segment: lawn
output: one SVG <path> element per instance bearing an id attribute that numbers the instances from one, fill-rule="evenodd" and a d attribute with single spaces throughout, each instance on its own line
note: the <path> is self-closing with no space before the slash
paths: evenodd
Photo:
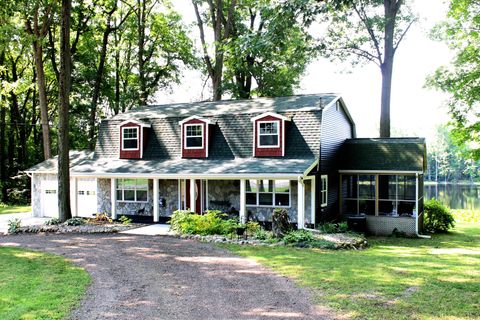
<path id="1" fill-rule="evenodd" d="M 7 205 L 0 203 L 0 215 L 3 214 L 21 213 L 26 212 L 31 212 L 31 206 L 25 206 Z"/>
<path id="2" fill-rule="evenodd" d="M 252 258 L 280 273 L 296 280 L 299 284 L 312 288 L 317 302 L 328 306 L 342 314 L 355 319 L 480 319 L 480 223 L 458 223 L 454 231 L 448 234 L 436 235 L 430 239 L 369 238 L 370 248 L 362 251 L 332 251 L 316 249 L 298 249 L 286 247 L 257 247 L 228 245 L 227 247 L 238 254 Z"/>
<path id="3" fill-rule="evenodd" d="M 0 247 L 0 319 L 5 320 L 12 319 L 62 319 L 74 307 L 83 296 L 87 286 L 90 281 L 90 276 L 81 268 L 75 266 L 61 257 L 49 254 L 17 248 L 5 247 Z"/>

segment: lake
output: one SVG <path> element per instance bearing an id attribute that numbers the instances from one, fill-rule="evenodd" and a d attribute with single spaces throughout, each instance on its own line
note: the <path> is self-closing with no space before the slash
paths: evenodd
<path id="1" fill-rule="evenodd" d="M 437 198 L 441 202 L 447 205 L 453 209 L 480 209 L 480 186 L 474 185 L 441 184 L 437 185 L 425 185 L 425 199 Z"/>

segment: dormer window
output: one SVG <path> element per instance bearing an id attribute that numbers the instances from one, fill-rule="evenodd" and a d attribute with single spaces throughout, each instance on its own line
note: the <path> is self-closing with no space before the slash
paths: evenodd
<path id="1" fill-rule="evenodd" d="M 120 159 L 143 159 L 143 150 L 146 145 L 148 137 L 148 128 L 150 128 L 150 124 L 135 120 L 126 120 L 120 124 L 119 129 L 120 133 L 119 150 L 119 155 Z"/>
<path id="2" fill-rule="evenodd" d="M 185 148 L 188 149 L 203 149 L 204 134 L 203 125 L 201 124 L 186 124 L 185 127 L 186 130 L 185 135 Z"/>
<path id="3" fill-rule="evenodd" d="M 280 121 L 257 121 L 258 127 L 257 131 L 258 135 L 257 139 L 259 148 L 266 148 L 279 147 L 280 137 Z"/>
<path id="4" fill-rule="evenodd" d="M 122 150 L 138 150 L 139 146 L 138 140 L 139 136 L 138 132 L 140 128 L 136 127 L 131 128 L 127 127 L 123 127 L 122 130 Z"/>
<path id="5" fill-rule="evenodd" d="M 251 119 L 254 125 L 253 146 L 253 155 L 256 157 L 276 157 L 285 155 L 285 143 L 286 121 L 290 121 L 290 119 L 282 115 L 270 112 L 267 112 L 259 115 Z"/>
<path id="6" fill-rule="evenodd" d="M 209 149 L 209 135 L 210 121 L 206 119 L 195 116 L 191 116 L 179 122 L 179 124 L 181 127 L 182 142 L 181 144 L 182 158 L 207 158 Z"/>

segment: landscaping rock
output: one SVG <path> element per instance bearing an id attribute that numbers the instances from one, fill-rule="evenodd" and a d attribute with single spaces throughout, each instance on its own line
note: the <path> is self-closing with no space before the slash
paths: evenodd
<path id="1" fill-rule="evenodd" d="M 133 224 L 125 225 L 117 223 L 107 223 L 105 224 L 87 224 L 76 226 L 70 226 L 62 224 L 56 225 L 36 225 L 21 227 L 19 228 L 18 233 L 53 233 L 57 234 L 76 233 L 86 233 L 90 234 L 101 233 L 116 233 L 127 230 L 144 226 L 144 224 Z"/>

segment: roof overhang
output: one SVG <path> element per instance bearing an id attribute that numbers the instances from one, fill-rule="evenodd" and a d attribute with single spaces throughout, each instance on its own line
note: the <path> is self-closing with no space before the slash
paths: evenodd
<path id="1" fill-rule="evenodd" d="M 80 178 L 85 177 L 94 178 L 105 178 L 109 179 L 114 178 L 136 178 L 159 179 L 171 180 L 184 179 L 191 179 L 220 180 L 218 179 L 227 180 L 256 179 L 283 179 L 288 180 L 297 179 L 303 176 L 302 174 L 290 173 L 252 173 L 230 174 L 169 174 L 137 173 L 71 173 L 70 177 Z"/>
<path id="2" fill-rule="evenodd" d="M 423 172 L 421 171 L 412 171 L 392 170 L 339 170 L 338 172 L 341 174 L 372 174 L 391 175 L 400 174 L 404 175 L 408 175 L 423 174 Z"/>
<path id="3" fill-rule="evenodd" d="M 289 121 L 290 121 L 290 118 L 284 116 L 273 112 L 266 112 L 251 118 L 252 123 L 253 122 L 259 119 L 269 116 L 280 119 L 280 120 Z"/>
<path id="4" fill-rule="evenodd" d="M 151 126 L 150 124 L 140 121 L 133 119 L 129 119 L 124 121 L 119 124 L 120 127 L 128 123 L 133 123 L 138 125 L 142 127 L 150 128 Z"/>
<path id="5" fill-rule="evenodd" d="M 184 119 L 180 121 L 179 120 L 179 125 L 182 125 L 187 122 L 193 120 L 198 120 L 203 122 L 207 124 L 211 124 L 211 121 L 207 119 L 197 116 L 191 116 L 189 117 Z"/>

